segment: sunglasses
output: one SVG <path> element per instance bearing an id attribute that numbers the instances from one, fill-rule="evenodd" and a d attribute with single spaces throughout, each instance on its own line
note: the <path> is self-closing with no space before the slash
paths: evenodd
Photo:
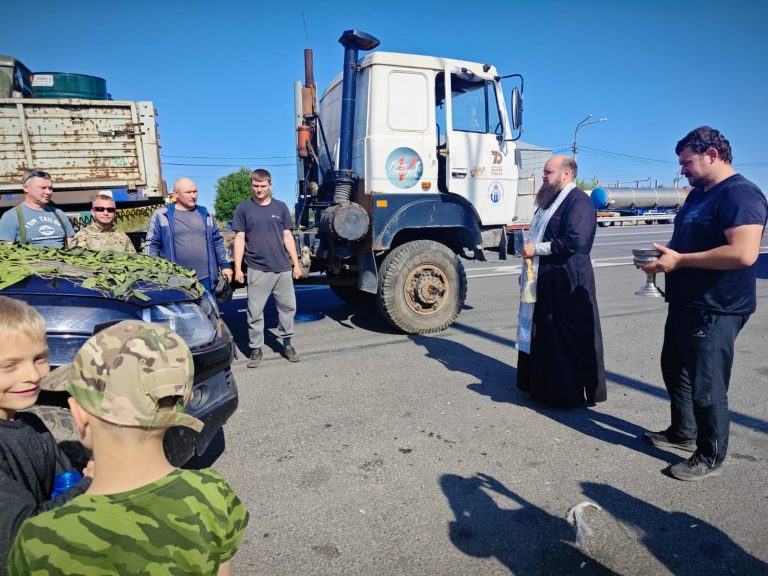
<path id="1" fill-rule="evenodd" d="M 36 170 L 37 171 L 32 171 L 26 174 L 25 175 L 22 181 L 22 185 L 25 183 L 32 178 L 38 177 L 41 178 L 51 180 L 50 174 L 44 171 Z"/>
<path id="2" fill-rule="evenodd" d="M 96 212 L 104 212 L 113 213 L 117 212 L 115 207 L 103 207 L 99 206 L 101 207 L 92 207 L 92 210 Z"/>

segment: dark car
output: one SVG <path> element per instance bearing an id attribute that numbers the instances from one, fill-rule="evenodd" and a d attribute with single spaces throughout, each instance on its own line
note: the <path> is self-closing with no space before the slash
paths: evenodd
<path id="1" fill-rule="evenodd" d="M 90 336 L 106 327 L 123 320 L 136 319 L 166 324 L 184 338 L 193 355 L 195 371 L 193 393 L 188 412 L 205 423 L 203 432 L 198 433 L 182 427 L 171 428 L 165 439 L 166 452 L 173 465 L 180 466 L 194 456 L 202 456 L 238 406 L 238 392 L 231 369 L 235 348 L 231 333 L 220 317 L 216 303 L 209 293 L 141 282 L 139 293 L 128 291 L 122 298 L 98 288 L 84 287 L 82 278 L 51 274 L 49 269 L 44 273 L 32 274 L 0 290 L 0 294 L 22 300 L 34 307 L 45 318 L 51 368 L 71 362 L 79 349 Z M 68 414 L 63 412 L 66 402 L 66 394 L 42 392 L 37 406 L 53 406 L 57 409 L 36 409 L 50 427 L 73 428 Z M 133 255 L 143 263 L 153 263 L 149 257 Z M 65 439 L 54 430 L 59 440 Z"/>

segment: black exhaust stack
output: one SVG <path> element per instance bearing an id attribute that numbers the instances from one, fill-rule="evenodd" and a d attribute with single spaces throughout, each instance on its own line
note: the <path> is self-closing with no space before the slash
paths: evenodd
<path id="1" fill-rule="evenodd" d="M 351 201 L 352 190 L 358 179 L 352 168 L 355 114 L 358 51 L 374 49 L 380 42 L 372 36 L 356 30 L 346 30 L 338 41 L 345 47 L 342 87 L 342 101 L 338 168 L 335 173 L 333 204 L 323 211 L 319 224 L 320 231 L 330 239 L 334 238 L 347 242 L 359 241 L 368 231 L 370 221 L 367 211 L 360 205 Z M 339 248 L 336 254 L 341 257 L 349 257 L 352 253 L 346 250 L 346 256 L 341 256 L 342 252 Z"/>
<path id="2" fill-rule="evenodd" d="M 344 57 L 340 138 L 339 165 L 336 174 L 334 194 L 333 200 L 335 204 L 349 204 L 352 188 L 356 177 L 352 169 L 352 161 L 354 129 L 356 96 L 356 86 L 358 67 L 357 63 L 359 50 L 367 51 L 376 48 L 380 43 L 378 39 L 361 31 L 353 30 L 346 30 L 338 40 L 345 48 Z"/>

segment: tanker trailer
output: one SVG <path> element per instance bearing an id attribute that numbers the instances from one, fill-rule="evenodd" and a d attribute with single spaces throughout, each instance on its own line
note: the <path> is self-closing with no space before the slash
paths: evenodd
<path id="1" fill-rule="evenodd" d="M 590 196 L 597 212 L 609 212 L 611 216 L 653 216 L 675 214 L 683 203 L 690 188 L 615 188 L 599 187 L 592 190 Z M 603 226 L 611 225 L 615 222 L 601 221 L 598 214 L 598 225 Z M 648 218 L 645 224 L 651 224 L 656 221 L 652 218 Z"/>

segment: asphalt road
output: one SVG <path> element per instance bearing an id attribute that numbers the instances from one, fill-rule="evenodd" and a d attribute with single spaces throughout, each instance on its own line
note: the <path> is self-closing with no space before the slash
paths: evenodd
<path id="1" fill-rule="evenodd" d="M 758 310 L 739 337 L 731 390 L 732 425 L 730 450 L 723 476 L 700 483 L 682 483 L 663 473 L 687 454 L 653 448 L 641 442 L 642 431 L 663 429 L 668 423 L 668 403 L 658 365 L 666 307 L 662 300 L 634 297 L 645 276 L 631 265 L 631 249 L 670 238 L 671 226 L 600 228 L 593 253 L 608 373 L 608 400 L 595 408 L 565 411 L 542 408 L 515 389 L 518 260 L 467 264 L 469 290 L 465 308 L 452 328 L 431 337 L 399 334 L 381 320 L 375 307 L 346 305 L 323 287 L 297 287 L 300 320 L 294 343 L 303 360 L 292 365 L 279 356 L 277 339 L 268 335 L 265 361 L 255 370 L 246 369 L 245 299 L 235 299 L 223 312 L 243 352 L 234 368 L 240 392 L 240 407 L 226 427 L 224 452 L 213 466 L 228 479 L 250 511 L 250 525 L 234 564 L 236 575 L 366 575 L 631 574 L 768 574 L 768 401 L 764 395 L 768 366 L 768 280 L 758 282 Z M 576 545 L 576 532 L 565 519 L 570 508 L 587 500 L 601 507 L 584 509 L 583 518 L 593 533 Z M 761 276 L 768 279 L 768 254 L 761 255 Z M 276 327 L 276 313 L 268 308 L 268 326 Z"/>

